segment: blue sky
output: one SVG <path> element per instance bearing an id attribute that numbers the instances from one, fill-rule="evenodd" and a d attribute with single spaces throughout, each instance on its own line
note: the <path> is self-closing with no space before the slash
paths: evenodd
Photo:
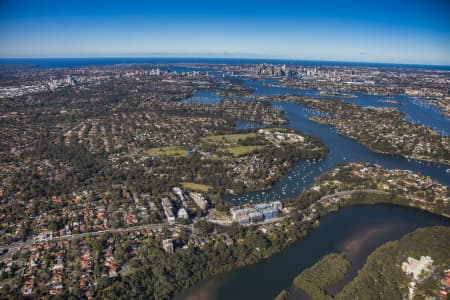
<path id="1" fill-rule="evenodd" d="M 98 1 L 0 0 L 0 57 L 75 57 L 98 56 L 163 56 L 252 57 L 405 63 L 450 65 L 450 0 L 369 1 L 337 1 L 331 0 L 311 1 L 237 1 L 233 0 L 223 1 L 152 1 Z"/>

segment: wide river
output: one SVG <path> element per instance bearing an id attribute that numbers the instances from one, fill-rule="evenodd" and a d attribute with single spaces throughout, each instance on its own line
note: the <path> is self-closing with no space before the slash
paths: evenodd
<path id="1" fill-rule="evenodd" d="M 299 163 L 268 191 L 252 192 L 226 198 L 236 204 L 246 203 L 250 201 L 256 202 L 277 200 L 281 200 L 297 196 L 314 182 L 315 178 L 325 171 L 330 170 L 340 162 L 367 162 L 379 164 L 388 169 L 406 169 L 418 172 L 444 184 L 450 185 L 450 174 L 446 165 L 425 162 L 412 160 L 397 156 L 374 153 L 354 140 L 338 134 L 333 126 L 323 125 L 309 120 L 308 117 L 318 112 L 299 105 L 295 103 L 274 101 L 273 106 L 282 110 L 289 121 L 287 127 L 296 129 L 306 133 L 318 136 L 330 148 L 330 153 L 326 158 L 316 161 L 304 161 Z M 342 99 L 353 102 L 363 106 L 394 106 L 406 113 L 406 117 L 409 121 L 432 127 L 441 132 L 450 132 L 450 120 L 442 115 L 433 105 L 425 104 L 419 100 L 404 96 L 398 96 L 394 98 L 401 101 L 401 105 L 381 102 L 387 98 L 379 96 L 356 94 L 357 98 Z M 276 95 L 291 94 L 297 94 L 317 97 L 317 91 L 292 89 L 266 86 L 264 81 L 244 79 L 244 86 L 257 88 L 255 94 L 265 96 L 273 96 L 273 100 L 276 100 Z M 185 101 L 190 102 L 215 105 L 222 99 L 213 91 L 199 91 L 191 98 Z M 238 128 L 257 127 L 256 123 L 238 122 Z"/>
<path id="2" fill-rule="evenodd" d="M 376 205 L 345 208 L 322 219 L 319 227 L 314 230 L 306 237 L 280 253 L 268 259 L 256 264 L 231 271 L 205 280 L 178 295 L 175 299 L 179 300 L 228 299 L 245 299 L 272 300 L 278 294 L 281 289 L 290 289 L 293 293 L 292 299 L 299 299 L 292 286 L 292 279 L 303 270 L 311 266 L 326 254 L 337 251 L 344 253 L 352 262 L 352 266 L 349 272 L 349 278 L 353 277 L 356 271 L 361 268 L 367 257 L 375 248 L 388 241 L 397 239 L 419 227 L 438 225 L 450 226 L 450 220 L 411 208 L 387 205 Z"/>
<path id="3" fill-rule="evenodd" d="M 178 295 L 175 299 L 273 299 L 281 289 L 288 288 L 293 292 L 291 299 L 305 298 L 292 288 L 292 280 L 295 275 L 316 262 L 325 254 L 335 251 L 344 252 L 352 262 L 352 267 L 346 279 L 350 280 L 363 265 L 367 257 L 374 249 L 387 241 L 397 239 L 419 227 L 438 225 L 450 226 L 450 220 L 414 209 L 387 205 L 370 206 L 347 208 L 323 218 L 320 226 L 303 239 L 281 253 L 262 262 L 248 267 L 237 269 L 203 281 Z M 273 106 L 282 110 L 289 121 L 287 127 L 296 129 L 306 133 L 318 136 L 330 149 L 329 155 L 322 160 L 304 161 L 299 163 L 268 191 L 248 193 L 226 198 L 236 204 L 265 201 L 281 200 L 297 196 L 305 189 L 313 183 L 316 177 L 340 163 L 354 161 L 376 163 L 390 169 L 406 169 L 416 171 L 446 185 L 450 185 L 449 166 L 412 160 L 401 157 L 374 153 L 353 140 L 338 134 L 333 126 L 320 125 L 307 119 L 318 112 L 290 102 L 273 101 Z M 358 97 L 342 99 L 367 107 L 394 106 L 406 113 L 407 120 L 428 126 L 446 135 L 450 132 L 450 120 L 442 116 L 436 108 L 417 99 L 398 95 L 394 100 L 401 100 L 401 105 L 382 102 L 387 98 L 358 94 L 354 94 Z M 272 96 L 276 101 L 276 95 L 297 94 L 317 97 L 317 91 L 306 91 L 269 86 L 272 82 L 244 79 L 244 85 L 256 88 L 255 95 Z M 187 101 L 199 103 L 216 104 L 220 99 L 214 91 L 200 91 Z M 238 129 L 258 126 L 254 123 L 238 122 Z"/>

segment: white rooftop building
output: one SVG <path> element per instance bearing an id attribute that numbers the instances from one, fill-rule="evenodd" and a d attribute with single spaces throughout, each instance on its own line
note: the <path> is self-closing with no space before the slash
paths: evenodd
<path id="1" fill-rule="evenodd" d="M 177 195 L 180 199 L 182 201 L 184 201 L 184 196 L 182 191 L 181 188 L 177 187 L 173 187 L 172 189 L 173 193 Z"/>
<path id="2" fill-rule="evenodd" d="M 428 256 L 421 256 L 420 260 L 417 260 L 411 257 L 407 257 L 407 262 L 403 262 L 402 265 L 402 271 L 409 275 L 412 275 L 415 280 L 419 279 L 419 277 L 423 271 L 425 271 L 429 270 L 433 263 L 433 260 Z"/>
<path id="3" fill-rule="evenodd" d="M 434 261 L 428 256 L 421 256 L 420 260 L 417 260 L 411 257 L 408 257 L 406 262 L 402 262 L 402 271 L 408 275 L 412 275 L 412 279 L 408 287 L 409 294 L 408 297 L 409 300 L 412 300 L 414 297 L 416 287 L 416 283 L 420 278 L 421 274 L 428 271 L 431 267 Z"/>
<path id="4" fill-rule="evenodd" d="M 196 204 L 198 206 L 203 210 L 204 210 L 207 208 L 208 204 L 207 200 L 204 198 L 202 194 L 195 192 L 190 192 L 190 194 L 189 194 L 192 199 Z"/>
<path id="5" fill-rule="evenodd" d="M 178 211 L 178 218 L 189 219 L 189 216 L 187 212 L 184 208 L 180 208 Z"/>
<path id="6" fill-rule="evenodd" d="M 282 203 L 279 201 L 275 201 L 273 202 L 256 204 L 248 207 L 242 208 L 231 208 L 230 211 L 233 221 L 244 224 L 251 222 L 255 222 L 259 221 L 263 219 L 268 220 L 277 217 L 279 213 L 282 209 Z"/>

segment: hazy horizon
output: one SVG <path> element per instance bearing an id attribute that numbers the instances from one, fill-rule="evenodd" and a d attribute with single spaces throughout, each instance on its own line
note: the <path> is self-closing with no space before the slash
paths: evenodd
<path id="1" fill-rule="evenodd" d="M 107 56 L 102 55 L 84 56 L 44 56 L 0 57 L 0 63 L 3 61 L 26 60 L 57 60 L 72 59 L 77 60 L 90 59 L 94 60 L 111 59 L 127 59 L 125 60 L 139 59 L 146 60 L 144 59 L 154 60 L 152 59 L 183 60 L 181 59 L 193 60 L 198 59 L 199 61 L 204 60 L 232 60 L 255 61 L 256 64 L 263 60 L 267 60 L 270 62 L 276 62 L 285 63 L 289 62 L 296 63 L 309 62 L 332 63 L 343 63 L 371 65 L 400 65 L 411 66 L 450 67 L 450 64 L 416 63 L 403 63 L 380 61 L 348 60 L 309 59 L 285 57 L 256 55 L 255 56 L 247 55 L 249 56 L 231 55 L 223 55 L 211 53 L 187 54 L 186 55 L 175 53 L 161 53 L 153 54 L 143 54 L 129 55 L 125 54 L 121 55 L 111 55 Z M 184 62 L 180 61 L 179 63 L 196 63 L 192 61 L 188 61 Z"/>

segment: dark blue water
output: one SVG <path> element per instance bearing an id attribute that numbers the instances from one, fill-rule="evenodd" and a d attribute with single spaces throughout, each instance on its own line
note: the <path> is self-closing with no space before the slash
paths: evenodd
<path id="1" fill-rule="evenodd" d="M 450 66 L 402 64 L 359 62 L 322 61 L 302 60 L 274 59 L 267 59 L 259 58 L 255 59 L 233 58 L 170 58 L 164 57 L 160 58 L 156 57 L 94 57 L 90 58 L 4 58 L 0 59 L 0 64 L 21 64 L 34 65 L 38 68 L 60 68 L 90 66 L 100 66 L 118 64 L 140 63 L 163 64 L 195 63 L 206 64 L 260 64 L 264 63 L 275 64 L 299 65 L 306 66 L 350 66 L 354 67 L 358 66 L 367 67 L 392 68 L 410 68 L 429 69 L 450 70 Z"/>
<path id="2" fill-rule="evenodd" d="M 381 244 L 389 240 L 397 239 L 419 227 L 435 225 L 450 226 L 450 220 L 413 209 L 393 206 L 371 206 L 344 209 L 323 219 L 320 227 L 312 232 L 308 237 L 277 255 L 261 263 L 249 267 L 238 269 L 204 281 L 179 295 L 176 299 L 273 299 L 281 289 L 289 287 L 294 276 L 313 264 L 325 254 L 336 251 L 344 252 L 352 261 L 352 275 L 361 267 L 368 254 Z M 300 162 L 269 191 L 245 194 L 228 199 L 237 203 L 256 201 L 283 199 L 294 197 L 311 184 L 316 176 L 342 162 L 356 161 L 377 163 L 387 168 L 406 169 L 416 171 L 448 185 L 450 184 L 450 174 L 446 173 L 447 166 L 408 160 L 401 157 L 376 154 L 361 146 L 355 141 L 336 134 L 335 128 L 310 121 L 307 117 L 317 112 L 293 103 L 281 102 L 274 102 L 275 106 L 283 110 L 290 122 L 288 126 L 319 137 L 330 149 L 330 153 L 325 159 Z M 265 60 L 209 59 L 124 58 L 90 59 L 38 59 L 0 60 L 0 64 L 33 64 L 38 68 L 71 67 L 94 65 L 106 65 L 122 63 L 217 63 L 237 64 L 250 63 L 292 63 L 304 65 L 332 65 L 431 68 L 427 66 L 328 62 Z M 449 133 L 448 120 L 439 119 L 440 113 L 434 106 L 425 104 L 412 98 L 398 96 L 403 105 L 397 105 L 398 109 L 407 113 L 408 120 L 432 127 L 441 132 Z M 317 96 L 317 91 L 305 91 L 267 86 L 262 82 L 245 80 L 245 85 L 257 87 L 256 95 L 299 94 L 309 96 Z M 198 91 L 189 101 L 196 103 L 217 104 L 220 98 L 214 91 Z M 344 99 L 365 106 L 392 106 L 392 104 L 380 103 L 382 97 L 362 95 L 355 99 Z M 237 122 L 237 129 L 259 125 L 246 122 Z M 440 67 L 447 70 L 450 66 Z M 272 84 L 273 80 L 265 83 Z"/>
<path id="3" fill-rule="evenodd" d="M 289 288 L 291 295 L 290 299 L 304 299 L 302 294 L 292 288 L 292 281 L 295 276 L 318 261 L 322 256 L 335 251 L 344 253 L 353 263 L 346 278 L 347 282 L 353 278 L 358 270 L 362 267 L 368 255 L 379 246 L 387 241 L 397 239 L 419 227 L 438 225 L 450 226 L 450 220 L 413 209 L 393 206 L 370 206 L 344 209 L 323 219 L 319 228 L 305 238 L 276 256 L 255 265 L 231 271 L 203 281 L 177 296 L 177 300 L 218 299 L 273 299 L 282 288 Z M 377 163 L 389 169 L 407 169 L 419 172 L 443 183 L 449 186 L 450 174 L 446 173 L 447 166 L 410 160 L 404 158 L 374 153 L 353 140 L 339 135 L 334 127 L 323 125 L 311 121 L 307 118 L 317 112 L 290 102 L 274 102 L 273 105 L 282 109 L 290 122 L 288 127 L 297 129 L 307 133 L 319 136 L 330 149 L 330 153 L 325 159 L 300 162 L 269 191 L 244 194 L 227 198 L 236 203 L 282 199 L 296 196 L 313 183 L 314 179 L 323 172 L 331 169 L 340 162 L 358 161 Z M 407 99 L 399 98 L 405 104 L 403 108 L 409 119 L 427 121 L 427 117 L 441 115 L 431 106 L 420 106 Z M 246 81 L 246 86 L 257 87 L 256 94 L 263 95 L 277 95 L 289 93 L 303 93 L 308 96 L 315 96 L 317 91 L 302 91 L 264 86 L 261 82 L 257 83 Z M 379 97 L 362 95 L 355 99 L 345 99 L 364 106 L 384 106 Z M 439 122 L 435 124 L 441 130 L 445 128 L 445 123 Z"/>
<path id="4" fill-rule="evenodd" d="M 295 276 L 312 265 L 325 255 L 336 251 L 344 253 L 353 263 L 348 275 L 349 281 L 363 265 L 367 257 L 372 251 L 385 242 L 398 239 L 420 227 L 441 225 L 450 227 L 450 220 L 414 209 L 403 207 L 384 205 L 345 208 L 322 219 L 320 226 L 314 230 L 305 238 L 277 255 L 257 264 L 247 267 L 234 270 L 205 280 L 178 295 L 175 299 L 180 300 L 198 300 L 253 299 L 270 300 L 274 299 L 281 289 L 290 288 L 292 295 L 290 299 L 299 299 L 299 294 L 292 288 L 292 281 Z"/>
<path id="5" fill-rule="evenodd" d="M 351 93 L 357 98 L 336 98 L 336 99 L 357 104 L 364 107 L 395 107 L 400 111 L 405 113 L 408 121 L 430 127 L 442 134 L 450 135 L 450 118 L 444 116 L 440 110 L 433 104 L 425 102 L 417 98 L 401 95 L 397 95 L 390 98 L 383 96 L 362 94 L 360 93 Z M 252 80 L 247 78 L 243 78 L 243 82 L 245 86 L 256 88 L 255 94 L 262 96 L 271 96 L 292 94 L 325 99 L 329 97 L 322 96 L 315 90 L 304 90 L 281 87 L 273 87 L 274 80 Z M 385 100 L 399 100 L 401 104 L 386 103 Z"/>
<path id="6" fill-rule="evenodd" d="M 313 182 L 314 178 L 323 172 L 332 168 L 338 163 L 348 161 L 357 161 L 378 163 L 388 168 L 410 169 L 421 173 L 448 185 L 450 181 L 450 174 L 445 172 L 447 167 L 442 165 L 412 161 L 399 157 L 376 154 L 363 147 L 353 140 L 338 135 L 333 127 L 322 125 L 310 121 L 306 118 L 316 112 L 292 103 L 274 102 L 275 106 L 284 110 L 290 122 L 289 127 L 297 129 L 307 133 L 319 136 L 330 149 L 330 155 L 325 159 L 318 161 L 305 161 L 298 164 L 275 185 L 270 191 L 246 194 L 230 199 L 238 203 L 246 202 L 251 200 L 258 201 L 267 200 L 284 199 L 296 196 Z M 70 67 L 88 65 L 106 65 L 122 63 L 237 63 L 235 64 L 268 62 L 279 63 L 288 63 L 288 61 L 273 60 L 215 59 L 158 58 L 74 58 L 70 59 L 0 59 L 0 63 L 13 63 L 36 64 L 39 68 L 60 67 Z M 406 112 L 408 120 L 430 126 L 441 132 L 450 132 L 449 120 L 441 115 L 439 111 L 433 105 L 426 105 L 419 100 L 403 96 L 397 96 L 403 104 L 396 106 L 402 111 Z M 273 80 L 258 81 L 244 78 L 244 86 L 257 88 L 255 94 L 269 96 L 288 94 L 298 94 L 308 96 L 317 96 L 317 91 L 292 89 L 271 86 L 278 83 Z M 187 102 L 200 103 L 216 105 L 221 99 L 216 92 L 199 90 Z M 365 106 L 384 106 L 389 104 L 381 103 L 382 97 L 357 94 L 358 98 L 348 98 L 344 99 Z M 296 61 L 294 62 L 309 65 L 321 65 L 332 64 L 332 62 Z M 255 128 L 259 124 L 238 123 L 237 129 L 248 128 Z M 373 64 L 373 66 L 389 66 L 380 64 Z M 344 63 L 346 65 L 357 65 L 353 63 Z M 343 63 L 336 63 L 341 66 Z"/>
<path id="7" fill-rule="evenodd" d="M 356 141 L 338 134 L 334 126 L 323 125 L 309 120 L 308 117 L 321 113 L 294 103 L 287 102 L 273 101 L 271 105 L 283 111 L 289 122 L 287 127 L 296 129 L 308 134 L 319 136 L 330 150 L 329 154 L 325 159 L 302 161 L 295 165 L 292 170 L 282 177 L 270 190 L 240 194 L 236 196 L 229 195 L 224 198 L 236 204 L 287 199 L 297 196 L 314 182 L 315 178 L 334 167 L 339 163 L 346 162 L 362 162 L 377 163 L 388 169 L 406 169 L 418 172 L 444 184 L 450 185 L 450 173 L 446 172 L 449 166 L 408 159 L 402 157 L 374 153 Z M 419 100 L 405 96 L 398 96 L 393 99 L 402 101 L 402 105 L 381 102 L 386 99 L 386 97 L 354 93 L 358 98 L 344 98 L 344 100 L 366 107 L 370 106 L 377 107 L 394 106 L 406 113 L 407 120 L 435 128 L 439 132 L 450 132 L 450 120 L 444 117 L 435 106 L 426 104 Z M 273 79 L 265 80 L 254 80 L 247 78 L 243 78 L 243 86 L 255 88 L 255 94 L 262 96 L 272 96 L 293 94 L 318 97 L 318 92 L 314 90 L 301 90 L 272 86 L 277 83 Z M 195 92 L 193 96 L 184 101 L 189 102 L 216 105 L 222 98 L 214 91 L 205 91 L 201 90 Z M 261 128 L 260 124 L 252 122 L 246 122 L 238 121 L 235 129 Z M 241 98 L 245 101 L 254 101 L 254 98 Z"/>
<path id="8" fill-rule="evenodd" d="M 273 105 L 283 110 L 289 122 L 288 127 L 296 129 L 308 134 L 319 136 L 330 150 L 329 156 L 321 160 L 303 161 L 299 163 L 268 191 L 264 191 L 247 193 L 236 196 L 227 196 L 226 199 L 238 204 L 245 203 L 251 201 L 255 202 L 277 200 L 281 200 L 298 196 L 303 191 L 313 183 L 315 178 L 325 171 L 330 170 L 340 162 L 362 162 L 377 163 L 388 169 L 406 169 L 418 172 L 444 184 L 450 185 L 450 174 L 446 171 L 449 167 L 445 165 L 412 160 L 401 157 L 374 153 L 356 141 L 338 134 L 333 126 L 323 125 L 309 120 L 308 117 L 316 113 L 314 110 L 306 108 L 295 103 L 274 101 Z M 244 80 L 245 85 L 257 88 L 255 93 L 259 95 L 271 95 L 290 94 L 298 90 L 268 87 L 257 81 L 251 80 Z M 424 116 L 428 113 L 433 117 L 437 117 L 427 108 L 410 109 L 411 118 L 415 118 L 425 111 Z M 375 97 L 365 97 L 363 100 L 351 99 L 356 103 L 378 102 Z M 445 123 L 437 122 L 437 126 L 445 126 Z"/>
<path id="9" fill-rule="evenodd" d="M 443 112 L 433 104 L 425 102 L 419 98 L 416 98 L 403 95 L 397 95 L 390 98 L 383 96 L 360 94 L 362 93 L 353 93 L 357 98 L 344 98 L 340 100 L 354 103 L 364 107 L 394 107 L 406 114 L 406 120 L 413 123 L 423 125 L 432 128 L 439 133 L 448 136 L 450 133 L 450 118 L 446 117 L 441 113 Z M 401 102 L 400 104 L 390 103 L 383 102 L 387 100 L 397 100 Z"/>
<path id="10" fill-rule="evenodd" d="M 228 197 L 228 199 L 236 203 L 243 203 L 251 200 L 255 202 L 278 199 L 284 199 L 296 196 L 312 184 L 315 178 L 325 171 L 332 169 L 337 164 L 343 162 L 367 162 L 379 164 L 388 169 L 409 169 L 430 177 L 446 185 L 450 185 L 450 174 L 446 172 L 447 166 L 433 163 L 426 163 L 419 161 L 409 160 L 399 156 L 384 155 L 375 153 L 364 147 L 354 140 L 345 137 L 338 134 L 333 126 L 322 125 L 309 120 L 308 118 L 313 112 L 311 109 L 305 108 L 294 103 L 282 102 L 275 102 L 275 104 L 281 106 L 290 122 L 288 126 L 306 133 L 315 135 L 320 137 L 323 142 L 329 147 L 330 151 L 329 155 L 325 158 L 321 160 L 304 161 L 299 163 L 276 184 L 268 191 L 256 192 L 244 194 L 234 197 Z"/>

